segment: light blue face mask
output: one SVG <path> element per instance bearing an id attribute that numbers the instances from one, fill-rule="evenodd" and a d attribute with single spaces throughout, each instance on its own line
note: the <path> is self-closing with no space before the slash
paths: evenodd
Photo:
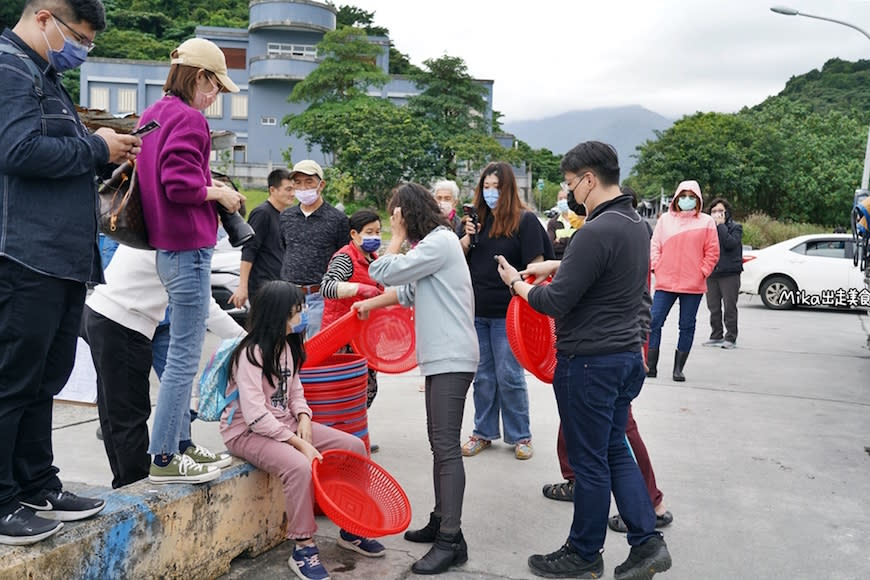
<path id="1" fill-rule="evenodd" d="M 304 333 L 307 328 L 308 324 L 308 314 L 307 310 L 302 310 L 300 318 L 300 322 L 292 327 L 291 330 L 293 333 L 298 334 Z"/>
<path id="2" fill-rule="evenodd" d="M 46 43 L 48 49 L 47 54 L 49 62 L 55 69 L 59 73 L 74 69 L 80 66 L 86 61 L 88 54 L 87 48 L 79 44 L 68 39 L 63 33 L 58 25 L 56 20 L 53 19 L 54 23 L 64 40 L 63 47 L 59 50 L 52 49 L 44 32 L 43 33 Z"/>
<path id="3" fill-rule="evenodd" d="M 497 204 L 499 196 L 499 190 L 496 188 L 487 188 L 482 190 L 483 196 L 486 203 L 490 209 L 494 209 Z"/>
<path id="4" fill-rule="evenodd" d="M 557 206 L 558 210 L 562 213 L 565 213 L 569 211 L 569 207 L 567 199 L 562 199 L 557 201 Z"/>
<path id="5" fill-rule="evenodd" d="M 686 211 L 694 210 L 696 207 L 696 199 L 693 195 L 692 197 L 679 197 L 677 203 L 681 210 Z"/>

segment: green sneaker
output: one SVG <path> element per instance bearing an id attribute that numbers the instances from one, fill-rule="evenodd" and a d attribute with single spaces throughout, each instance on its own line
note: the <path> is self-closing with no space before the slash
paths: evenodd
<path id="1" fill-rule="evenodd" d="M 221 474 L 220 469 L 212 465 L 208 466 L 199 464 L 186 454 L 174 454 L 172 459 L 168 465 L 164 467 L 158 466 L 152 462 L 149 472 L 149 480 L 153 483 L 188 483 L 195 484 L 204 483 L 216 479 Z"/>
<path id="2" fill-rule="evenodd" d="M 184 451 L 184 455 L 188 456 L 196 462 L 202 465 L 209 466 L 214 466 L 218 468 L 223 468 L 229 466 L 232 461 L 231 455 L 227 453 L 215 453 L 199 445 L 191 445 Z"/>

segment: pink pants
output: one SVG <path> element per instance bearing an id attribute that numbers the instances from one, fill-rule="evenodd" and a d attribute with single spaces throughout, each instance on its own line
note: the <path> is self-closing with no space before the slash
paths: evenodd
<path id="1" fill-rule="evenodd" d="M 280 478 L 285 496 L 285 507 L 288 518 L 288 526 L 287 537 L 291 539 L 312 538 L 317 529 L 314 513 L 314 490 L 311 465 L 303 454 L 287 443 L 281 442 L 249 431 L 225 442 L 230 453 L 247 461 L 256 467 Z M 312 422 L 312 443 L 321 453 L 330 449 L 343 449 L 365 456 L 366 452 L 365 445 L 361 439 L 333 428 Z"/>

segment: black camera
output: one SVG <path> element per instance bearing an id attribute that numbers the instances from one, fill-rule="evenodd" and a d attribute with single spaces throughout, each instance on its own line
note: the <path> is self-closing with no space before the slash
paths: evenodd
<path id="1" fill-rule="evenodd" d="M 463 212 L 463 215 L 469 218 L 474 226 L 475 233 L 470 236 L 470 248 L 476 247 L 478 240 L 479 217 L 476 208 L 473 204 L 463 204 L 462 208 Z"/>

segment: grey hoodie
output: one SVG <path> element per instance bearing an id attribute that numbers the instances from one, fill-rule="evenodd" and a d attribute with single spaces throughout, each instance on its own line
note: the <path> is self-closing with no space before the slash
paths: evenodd
<path id="1" fill-rule="evenodd" d="M 439 227 L 434 229 L 406 254 L 383 255 L 369 265 L 369 275 L 382 285 L 396 287 L 400 304 L 406 307 L 414 306 L 417 360 L 422 374 L 428 376 L 452 372 L 476 372 L 479 359 L 479 347 L 474 322 L 474 298 L 469 270 L 458 237 L 447 227 Z"/>

